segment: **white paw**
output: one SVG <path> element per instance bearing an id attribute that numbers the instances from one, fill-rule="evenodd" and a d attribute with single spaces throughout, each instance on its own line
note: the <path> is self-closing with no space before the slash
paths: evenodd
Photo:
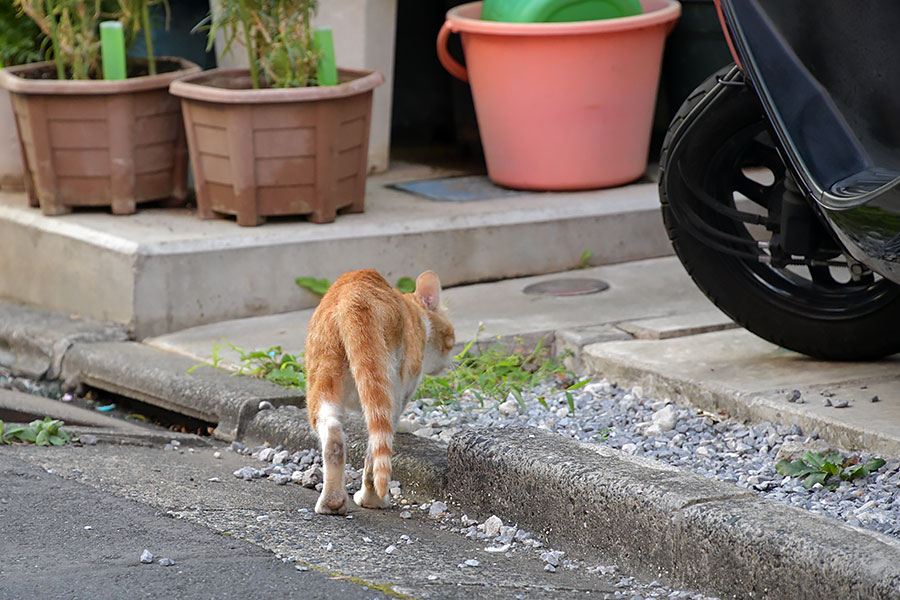
<path id="1" fill-rule="evenodd" d="M 318 499 L 315 508 L 316 513 L 325 515 L 329 514 L 340 515 L 345 515 L 347 511 L 349 499 L 345 489 L 340 492 L 331 494 L 326 494 L 323 490 Z"/>
<path id="2" fill-rule="evenodd" d="M 378 497 L 374 491 L 369 491 L 364 487 L 354 494 L 354 502 L 361 507 L 376 509 L 386 508 L 390 507 L 390 499 L 387 495 L 383 498 Z"/>

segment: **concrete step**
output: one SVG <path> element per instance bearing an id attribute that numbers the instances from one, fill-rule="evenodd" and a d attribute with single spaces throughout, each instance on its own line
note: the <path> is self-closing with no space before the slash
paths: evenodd
<path id="1" fill-rule="evenodd" d="M 318 297 L 296 286 L 294 279 L 305 275 L 334 280 L 340 273 L 359 268 L 376 268 L 392 281 L 433 268 L 446 285 L 556 272 L 578 265 L 583 251 L 592 250 L 591 265 L 608 264 L 671 254 L 671 249 L 661 222 L 655 183 L 642 183 L 606 190 L 565 193 L 528 193 L 470 202 L 437 202 L 390 187 L 397 182 L 442 177 L 449 173 L 416 165 L 400 165 L 387 173 L 368 179 L 366 213 L 340 216 L 333 224 L 315 225 L 300 219 L 286 219 L 255 228 L 240 228 L 231 220 L 200 221 L 189 209 L 145 208 L 130 216 L 114 216 L 104 211 L 80 211 L 60 217 L 44 217 L 38 209 L 28 207 L 24 194 L 0 193 L 0 239 L 4 240 L 4 251 L 0 257 L 0 296 L 17 303 L 124 324 L 137 339 L 224 320 L 296 311 L 315 306 Z"/>
<path id="2" fill-rule="evenodd" d="M 507 345 L 533 346 L 542 338 L 546 346 L 556 342 L 558 331 L 585 341 L 597 341 L 590 333 L 599 327 L 615 338 L 630 337 L 613 326 L 621 322 L 641 322 L 646 319 L 702 314 L 707 321 L 721 321 L 724 317 L 696 288 L 673 256 L 545 275 L 449 288 L 444 291 L 444 300 L 456 331 L 457 348 L 476 338 L 488 345 L 499 341 Z M 307 325 L 314 309 L 235 320 L 195 327 L 143 340 L 146 345 L 185 355 L 199 362 L 211 360 L 214 344 L 220 344 L 219 356 L 227 363 L 237 364 L 237 354 L 224 345 L 224 340 L 246 351 L 280 346 L 283 351 L 298 355 L 303 351 Z M 609 289 L 595 294 L 568 296 L 540 296 L 523 293 L 525 288 L 536 283 L 572 278 L 601 280 L 609 285 Z M 560 342 L 577 352 L 579 344 L 567 343 L 562 337 Z M 683 325 L 682 332 L 693 331 Z"/>

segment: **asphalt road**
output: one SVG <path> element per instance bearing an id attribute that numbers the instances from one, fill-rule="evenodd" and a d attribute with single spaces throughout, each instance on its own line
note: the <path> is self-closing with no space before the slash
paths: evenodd
<path id="1" fill-rule="evenodd" d="M 43 598 L 95 600 L 101 598 L 340 598 L 355 599 L 386 598 L 383 593 L 313 570 L 301 572 L 258 545 L 221 534 L 189 521 L 172 518 L 153 507 L 51 474 L 41 468 L 0 451 L 0 598 Z M 146 547 L 159 558 L 170 557 L 176 561 L 173 566 L 140 563 L 140 554 Z"/>

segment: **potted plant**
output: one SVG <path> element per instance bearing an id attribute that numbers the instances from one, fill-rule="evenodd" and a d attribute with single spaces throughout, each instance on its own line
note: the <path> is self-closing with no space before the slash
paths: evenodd
<path id="1" fill-rule="evenodd" d="M 43 39 L 37 26 L 9 3 L 1 3 L 0 8 L 0 68 L 42 60 L 41 46 Z M 24 189 L 24 174 L 18 137 L 8 92 L 0 87 L 0 188 L 12 191 L 20 191 Z"/>
<path id="2" fill-rule="evenodd" d="M 10 93 L 22 149 L 26 187 L 31 206 L 40 206 L 45 215 L 63 214 L 78 206 L 109 206 L 115 214 L 132 214 L 140 202 L 172 198 L 183 200 L 186 196 L 186 149 L 178 101 L 168 95 L 168 85 L 177 77 L 200 68 L 180 58 L 154 57 L 150 47 L 147 59 L 127 61 L 127 80 L 102 80 L 99 25 L 102 19 L 121 21 L 127 40 L 133 40 L 147 20 L 147 8 L 154 0 L 116 0 L 104 12 L 100 1 L 64 0 L 15 0 L 15 5 L 36 23 L 49 42 L 52 61 L 9 67 L 0 71 L 0 82 Z"/>
<path id="3" fill-rule="evenodd" d="M 361 212 L 364 207 L 368 139 L 371 117 L 372 91 L 385 80 L 378 72 L 339 69 L 337 85 L 318 85 L 318 63 L 321 53 L 314 41 L 310 21 L 315 9 L 315 0 L 223 0 L 208 32 L 211 47 L 218 31 L 224 31 L 231 41 L 239 31 L 246 41 L 249 69 L 217 69 L 179 79 L 170 86 L 171 94 L 181 97 L 200 218 L 235 214 L 239 226 L 259 226 L 267 216 L 308 215 L 308 220 L 319 224 L 334 221 L 337 211 Z"/>

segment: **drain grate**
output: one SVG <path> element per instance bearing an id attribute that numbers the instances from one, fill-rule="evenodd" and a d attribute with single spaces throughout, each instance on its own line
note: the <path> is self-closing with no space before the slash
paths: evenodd
<path id="1" fill-rule="evenodd" d="M 606 290 L 610 287 L 609 284 L 601 280 L 593 278 L 566 278 L 543 281 L 526 286 L 522 291 L 527 294 L 538 295 L 565 296 L 584 295 L 598 293 Z"/>

